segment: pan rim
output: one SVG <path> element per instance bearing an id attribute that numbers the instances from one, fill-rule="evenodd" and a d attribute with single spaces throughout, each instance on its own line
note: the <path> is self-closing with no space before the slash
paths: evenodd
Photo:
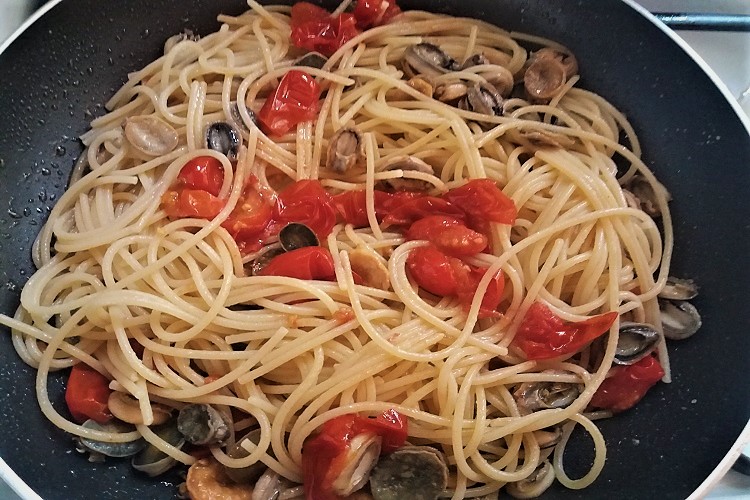
<path id="1" fill-rule="evenodd" d="M 750 117 L 742 108 L 727 86 L 718 75 L 698 53 L 682 38 L 674 31 L 657 18 L 648 10 L 633 0 L 618 0 L 638 13 L 666 35 L 691 58 L 694 63 L 707 75 L 713 84 L 719 91 L 735 113 L 750 136 Z M 686 500 L 697 500 L 706 496 L 726 474 L 736 460 L 742 453 L 744 448 L 750 445 L 750 420 L 744 428 L 724 457 L 697 488 L 690 495 Z M 22 500 L 43 500 L 40 496 L 16 474 L 0 455 L 0 480 L 5 482 Z M 27 29 L 63 0 L 49 0 L 22 23 L 0 46 L 0 56 L 4 53 Z"/>

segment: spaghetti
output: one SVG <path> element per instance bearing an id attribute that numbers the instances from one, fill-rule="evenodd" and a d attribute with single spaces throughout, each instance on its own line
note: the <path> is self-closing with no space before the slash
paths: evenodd
<path id="1" fill-rule="evenodd" d="M 239 17 L 220 16 L 221 30 L 208 36 L 174 41 L 162 57 L 131 75 L 82 139 L 87 149 L 33 247 L 37 271 L 24 287 L 16 316 L 0 318 L 12 331 L 14 346 L 23 360 L 38 370 L 36 391 L 42 411 L 53 424 L 74 435 L 105 442 L 128 442 L 140 437 L 188 466 L 196 459 L 153 433 L 154 405 L 178 410 L 193 402 L 232 410 L 230 443 L 254 428 L 261 433 L 242 458 L 229 457 L 226 446 L 211 446 L 212 457 L 231 469 L 259 463 L 294 483 L 303 483 L 303 449 L 324 423 L 348 414 L 377 415 L 393 409 L 408 420 L 408 442 L 436 447 L 445 455 L 450 472 L 446 493 L 454 498 L 479 497 L 527 480 L 550 458 L 555 477 L 569 489 L 591 485 L 605 464 L 605 441 L 592 420 L 609 412 L 590 413 L 592 398 L 612 371 L 620 325 L 625 319 L 661 328 L 657 295 L 667 281 L 673 232 L 665 192 L 641 160 L 637 136 L 623 115 L 598 95 L 576 87 L 578 76 L 567 76 L 551 98 L 536 99 L 516 93 L 538 47 L 570 54 L 554 42 L 503 30 L 481 21 L 414 11 L 397 13 L 385 23 L 351 35 L 319 69 L 294 65 L 305 52 L 289 42 L 294 24 L 289 6 L 261 6 L 250 0 L 251 10 Z M 460 259 L 468 267 L 484 270 L 469 298 L 431 293 L 420 287 L 409 264 L 411 255 L 432 243 L 408 237 L 401 226 L 384 223 L 377 196 L 392 180 L 418 180 L 436 198 L 477 179 L 491 179 L 513 203 L 518 215 L 512 224 L 483 223 L 488 249 Z M 249 183 L 263 202 L 276 199 L 285 187 L 302 180 L 317 180 L 328 196 L 363 191 L 365 225 L 339 220 L 319 244 L 331 255 L 335 277 L 330 281 L 249 272 L 258 258 L 277 248 L 277 233 L 270 231 L 258 246 L 241 244 L 227 224 L 245 200 Z M 133 395 L 143 420 L 131 432 L 113 433 L 80 426 L 52 407 L 47 391 L 48 373 L 82 362 L 108 377 L 110 390 Z M 541 304 L 563 325 L 577 325 L 615 310 L 609 333 L 571 353 L 536 359 L 519 347 L 517 335 L 530 311 Z M 276 136 L 254 120 L 292 68 L 306 73 L 323 90 L 316 114 Z M 170 215 L 164 204 L 186 165 L 206 156 L 221 167 L 215 197 L 222 202 L 212 217 Z M 477 65 L 459 64 L 430 78 L 405 75 L 404 54 L 417 45 L 437 48 L 455 62 L 483 54 Z M 562 457 L 571 430 L 578 423 L 593 437 L 595 457 L 589 473 L 578 480 L 565 475 Z M 530 383 L 580 387 L 574 398 L 562 407 L 525 411 L 518 398 L 519 388 Z M 335 133 L 348 127 L 361 132 L 363 162 L 341 173 L 328 167 L 327 153 Z M 153 154 L 149 124 L 142 147 L 126 130 L 135 117 L 153 116 L 177 135 L 174 147 Z M 205 146 L 206 131 L 216 122 L 229 122 L 241 137 L 235 158 Z M 662 229 L 631 199 L 626 187 L 636 176 L 652 184 Z M 487 113 L 466 99 L 465 90 L 488 82 L 493 74 L 502 109 Z M 483 300 L 500 274 L 506 284 L 491 315 L 485 314 Z M 557 426 L 564 428 L 563 440 L 553 448 L 543 446 L 539 432 Z M 419 159 L 429 169 L 388 168 L 403 156 Z M 362 284 L 358 268 L 382 273 L 383 285 Z M 666 349 L 660 340 L 657 359 L 669 377 Z M 460 92 L 455 102 L 437 97 L 437 88 Z M 497 87 L 505 75 L 512 75 L 507 93 Z M 334 15 L 348 12 L 345 2 Z"/>

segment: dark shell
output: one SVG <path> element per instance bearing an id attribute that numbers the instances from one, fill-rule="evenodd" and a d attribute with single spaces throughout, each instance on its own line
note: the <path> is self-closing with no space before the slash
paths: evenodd
<path id="1" fill-rule="evenodd" d="M 325 56 L 317 52 L 309 52 L 295 61 L 292 65 L 297 66 L 309 67 L 313 68 L 322 69 L 328 60 Z"/>
<path id="2" fill-rule="evenodd" d="M 145 448 L 132 459 L 131 464 L 134 468 L 152 477 L 162 474 L 177 464 L 176 460 L 149 443 Z M 177 421 L 174 419 L 169 422 L 153 429 L 154 433 L 165 441 L 179 449 L 184 446 L 185 440 L 183 436 L 179 431 L 177 427 Z"/>
<path id="3" fill-rule="evenodd" d="M 614 361 L 616 364 L 629 365 L 633 364 L 647 356 L 657 348 L 661 335 L 653 326 L 646 324 L 627 322 L 623 322 L 620 326 L 617 346 L 616 348 Z"/>
<path id="4" fill-rule="evenodd" d="M 375 500 L 399 500 L 403 499 L 420 500 L 433 500 L 438 498 L 447 488 L 448 472 L 445 460 L 441 452 L 434 448 L 423 446 L 406 446 L 381 458 L 373 470 L 370 479 L 371 492 Z"/>
<path id="5" fill-rule="evenodd" d="M 307 226 L 301 223 L 288 223 L 279 233 L 279 242 L 284 251 L 288 252 L 294 250 L 305 247 L 315 246 L 319 246 L 319 241 L 314 231 Z"/>
<path id="6" fill-rule="evenodd" d="M 206 134 L 206 148 L 220 152 L 232 160 L 236 159 L 238 154 L 241 143 L 241 136 L 234 126 L 226 122 L 214 122 L 208 128 Z"/>
<path id="7" fill-rule="evenodd" d="M 229 437 L 230 433 L 229 427 L 224 416 L 215 408 L 206 404 L 190 404 L 180 410 L 177 420 L 177 424 L 179 431 L 189 443 L 197 445 L 203 445 L 221 443 L 225 441 Z"/>

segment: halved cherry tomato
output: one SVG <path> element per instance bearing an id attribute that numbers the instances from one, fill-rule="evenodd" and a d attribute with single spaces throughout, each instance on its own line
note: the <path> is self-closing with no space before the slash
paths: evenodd
<path id="1" fill-rule="evenodd" d="M 283 276 L 306 280 L 318 280 L 331 281 L 335 280 L 335 271 L 333 259 L 330 253 L 327 249 L 320 247 L 305 247 L 283 253 L 275 257 L 261 270 L 259 274 L 265 276 Z"/>
<path id="2" fill-rule="evenodd" d="M 652 386 L 656 384 L 664 375 L 664 371 L 657 359 L 653 356 L 647 356 L 633 365 L 625 366 L 615 366 L 611 368 L 611 374 L 603 382 L 593 396 L 590 405 L 595 408 L 608 409 L 614 412 L 619 412 L 629 409 L 639 402 Z"/>
<path id="3" fill-rule="evenodd" d="M 459 260 L 448 256 L 430 244 L 413 249 L 407 258 L 406 265 L 409 272 L 419 287 L 437 296 L 451 296 L 456 295 L 458 287 L 456 265 L 453 261 Z"/>
<path id="4" fill-rule="evenodd" d="M 522 320 L 512 344 L 521 349 L 529 360 L 540 360 L 572 355 L 589 343 L 609 330 L 618 315 L 617 311 L 612 311 L 577 322 L 564 321 L 552 312 L 547 305 L 541 302 L 535 302 L 530 307 Z"/>
<path id="5" fill-rule="evenodd" d="M 223 166 L 219 160 L 210 156 L 200 156 L 192 159 L 183 166 L 178 175 L 178 179 L 183 186 L 191 189 L 204 190 L 214 196 L 218 196 L 223 183 L 224 175 Z"/>
<path id="6" fill-rule="evenodd" d="M 320 87 L 314 78 L 306 72 L 295 70 L 290 70 L 285 74 L 276 90 L 266 100 L 258 115 L 258 119 L 264 131 L 270 135 L 280 136 L 285 134 L 298 124 L 302 122 L 313 120 L 318 112 L 318 103 L 320 95 Z"/>
<path id="7" fill-rule="evenodd" d="M 354 15 L 349 13 L 343 13 L 333 17 L 329 12 L 322 8 L 307 2 L 298 2 L 292 7 L 291 18 L 291 42 L 297 47 L 318 52 L 329 57 L 344 44 L 359 34 L 356 26 L 357 22 Z"/>
<path id="8" fill-rule="evenodd" d="M 314 231 L 320 240 L 327 237 L 336 223 L 336 209 L 332 198 L 325 190 L 318 180 L 302 180 L 289 185 L 279 193 L 274 219 L 282 226 L 291 222 L 295 222 L 304 224 Z"/>
<path id="9" fill-rule="evenodd" d="M 498 317 L 500 314 L 497 309 L 501 301 L 504 289 L 504 275 L 502 271 L 498 271 L 491 277 L 481 302 L 478 314 L 478 318 Z M 465 311 L 469 311 L 472 302 L 481 280 L 487 272 L 487 268 L 484 268 L 468 265 L 469 273 L 467 274 L 462 273 L 458 275 L 457 295 Z"/>
<path id="10" fill-rule="evenodd" d="M 487 179 L 474 179 L 459 187 L 450 190 L 441 197 L 466 214 L 470 222 L 469 226 L 484 231 L 488 221 L 506 224 L 514 224 L 517 214 L 514 202 L 498 188 L 494 181 Z"/>
<path id="11" fill-rule="evenodd" d="M 105 423 L 113 418 L 108 408 L 108 399 L 111 392 L 109 388 L 109 380 L 91 367 L 83 363 L 78 363 L 72 367 L 66 386 L 65 399 L 68 408 L 72 416 L 77 422 L 82 423 L 89 419 L 93 420 L 99 423 Z"/>
<path id="12" fill-rule="evenodd" d="M 176 218 L 191 217 L 209 219 L 215 218 L 224 206 L 224 201 L 204 190 L 184 188 L 186 189 L 171 190 L 164 193 L 161 200 L 162 207 L 169 217 Z"/>
<path id="13" fill-rule="evenodd" d="M 464 211 L 441 198 L 431 196 L 419 195 L 413 195 L 409 197 L 403 196 L 398 200 L 399 204 L 393 203 L 393 208 L 388 207 L 388 211 L 383 220 L 386 225 L 393 225 L 400 226 L 409 225 L 418 220 L 431 215 L 438 215 L 450 217 L 461 220 L 465 217 Z"/>
<path id="14" fill-rule="evenodd" d="M 346 465 L 347 454 L 350 444 L 355 437 L 364 433 L 373 434 L 382 438 L 381 454 L 387 454 L 403 446 L 407 436 L 408 420 L 392 408 L 376 418 L 361 417 L 355 414 L 342 415 L 324 423 L 319 433 L 305 442 L 302 454 L 302 465 L 306 500 L 339 500 L 340 498 L 333 490 L 333 483 Z"/>
<path id="15" fill-rule="evenodd" d="M 232 213 L 222 224 L 232 236 L 243 251 L 254 251 L 260 248 L 267 235 L 266 230 L 273 217 L 273 208 L 263 196 L 257 192 L 253 185 L 249 184 L 245 188 L 241 197 Z"/>
<path id="16" fill-rule="evenodd" d="M 362 30 L 385 24 L 392 18 L 401 13 L 401 10 L 394 0 L 357 0 L 353 13 L 357 21 L 357 27 Z"/>
<path id="17" fill-rule="evenodd" d="M 466 257 L 475 255 L 485 250 L 488 244 L 487 237 L 466 227 L 463 222 L 452 217 L 437 215 L 431 215 L 418 220 L 411 225 L 406 233 L 406 237 L 411 240 L 424 240 L 431 241 L 438 249 L 451 256 L 458 257 Z"/>
<path id="18" fill-rule="evenodd" d="M 363 190 L 352 190 L 333 196 L 333 202 L 339 216 L 347 223 L 351 224 L 356 228 L 369 226 L 366 207 L 366 192 Z M 374 190 L 374 201 L 376 217 L 380 222 L 393 195 L 382 191 Z"/>

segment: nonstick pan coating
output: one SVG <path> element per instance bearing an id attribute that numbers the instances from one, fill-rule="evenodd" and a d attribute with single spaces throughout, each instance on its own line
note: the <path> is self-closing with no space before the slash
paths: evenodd
<path id="1" fill-rule="evenodd" d="M 750 136 L 733 109 L 702 69 L 660 29 L 621 0 L 439 0 L 400 0 L 402 6 L 477 17 L 510 29 L 547 36 L 571 47 L 581 63 L 582 87 L 597 91 L 628 115 L 642 142 L 645 160 L 672 194 L 677 246 L 671 274 L 696 278 L 702 291 L 695 303 L 703 315 L 704 327 L 691 339 L 670 345 L 674 383 L 657 385 L 636 408 L 600 424 L 608 446 L 607 466 L 595 484 L 583 491 L 572 491 L 556 486 L 544 498 L 685 498 L 705 479 L 731 447 L 750 417 L 750 334 L 750 273 L 748 263 L 750 232 Z M 203 34 L 218 28 L 217 13 L 238 14 L 247 8 L 241 0 L 63 0 L 22 34 L 0 57 L 0 311 L 12 314 L 18 303 L 21 287 L 33 271 L 29 249 L 50 208 L 64 190 L 73 162 L 83 148 L 77 139 L 91 119 L 104 113 L 103 104 L 125 80 L 127 74 L 159 56 L 164 40 L 187 27 Z M 17 359 L 8 334 L 0 334 L 0 456 L 44 499 L 103 498 L 172 498 L 178 477 L 149 479 L 131 470 L 126 460 L 94 465 L 74 452 L 70 437 L 49 424 L 39 411 L 33 388 L 35 372 Z M 590 458 L 588 439 L 581 434 L 566 456 L 572 470 L 584 471 Z M 55 404 L 63 406 L 61 377 L 53 376 L 50 385 Z"/>

